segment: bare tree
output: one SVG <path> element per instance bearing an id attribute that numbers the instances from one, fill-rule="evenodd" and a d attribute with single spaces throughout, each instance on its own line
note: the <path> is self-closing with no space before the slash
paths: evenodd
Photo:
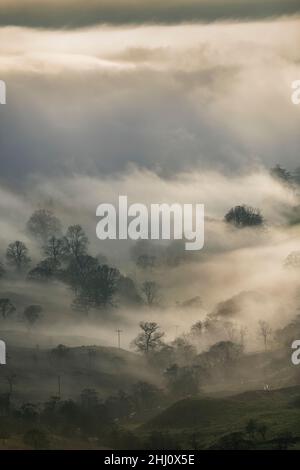
<path id="1" fill-rule="evenodd" d="M 284 262 L 284 266 L 288 268 L 295 268 L 299 269 L 300 267 L 300 251 L 298 250 L 299 251 L 294 251 L 289 254 L 286 258 Z"/>
<path id="2" fill-rule="evenodd" d="M 50 258 L 46 258 L 38 263 L 33 269 L 29 271 L 28 276 L 28 278 L 37 281 L 46 281 L 52 278 L 56 275 L 57 271 L 58 265 L 51 260 Z"/>
<path id="3" fill-rule="evenodd" d="M 248 332 L 248 330 L 246 326 L 242 325 L 241 324 L 239 331 L 240 339 L 240 343 L 244 348 L 245 344 L 245 338 Z"/>
<path id="4" fill-rule="evenodd" d="M 120 272 L 115 268 L 110 267 L 106 265 L 99 265 L 86 272 L 84 276 L 79 277 L 80 283 L 75 284 L 75 289 L 76 297 L 73 303 L 73 308 L 87 312 L 92 308 L 100 309 L 106 307 L 114 305 L 114 299 L 118 286 L 118 282 L 120 278 Z"/>
<path id="5" fill-rule="evenodd" d="M 193 342 L 196 342 L 199 346 L 200 344 L 203 336 L 204 330 L 204 325 L 202 321 L 199 321 L 197 322 L 191 326 L 190 332 L 190 336 Z"/>
<path id="6" fill-rule="evenodd" d="M 46 243 L 49 238 L 53 236 L 61 234 L 61 224 L 58 218 L 49 210 L 43 209 L 39 209 L 34 212 L 30 218 L 27 223 L 27 228 L 28 232 L 36 238 L 42 243 Z"/>
<path id="7" fill-rule="evenodd" d="M 99 265 L 97 259 L 89 255 L 81 255 L 76 258 L 71 258 L 66 268 L 63 273 L 63 279 L 71 286 L 72 290 L 76 293 L 82 289 L 87 285 L 89 285 L 89 281 L 92 275 L 94 275 Z"/>
<path id="8" fill-rule="evenodd" d="M 54 265 L 59 266 L 60 263 L 64 253 L 64 241 L 62 238 L 58 238 L 55 236 L 51 236 L 47 241 L 43 248 L 44 252 L 48 259 L 52 261 Z"/>
<path id="9" fill-rule="evenodd" d="M 228 338 L 230 342 L 235 342 L 237 332 L 236 327 L 233 322 L 227 321 L 225 322 L 224 323 L 224 328 Z"/>
<path id="10" fill-rule="evenodd" d="M 28 250 L 26 246 L 23 242 L 17 240 L 16 242 L 10 243 L 7 249 L 6 254 L 6 258 L 8 263 L 19 271 L 20 271 L 28 266 L 31 260 L 30 259 L 28 255 Z"/>
<path id="11" fill-rule="evenodd" d="M 16 308 L 10 300 L 11 299 L 5 298 L 1 298 L 0 301 L 0 314 L 4 320 L 5 319 L 6 319 L 16 311 Z"/>
<path id="12" fill-rule="evenodd" d="M 191 361 L 192 357 L 194 357 L 197 353 L 196 347 L 192 344 L 190 343 L 188 335 L 182 334 L 182 335 L 176 338 L 171 344 L 172 348 L 173 348 L 177 358 L 178 358 L 178 362 L 182 362 L 182 361 L 187 364 Z"/>
<path id="13" fill-rule="evenodd" d="M 266 351 L 267 347 L 269 338 L 271 336 L 272 332 L 272 330 L 270 326 L 266 321 L 262 320 L 260 320 L 259 323 L 258 335 L 262 337 L 265 349 Z"/>
<path id="14" fill-rule="evenodd" d="M 139 325 L 142 331 L 138 335 L 133 341 L 132 344 L 138 351 L 148 354 L 150 351 L 154 351 L 160 349 L 163 344 L 162 339 L 164 335 L 164 332 L 159 331 L 160 329 L 159 325 L 154 322 L 140 322 Z"/>
<path id="15" fill-rule="evenodd" d="M 138 258 L 136 262 L 136 264 L 139 268 L 144 269 L 153 269 L 155 266 L 157 262 L 156 258 L 157 257 L 146 254 L 141 254 Z"/>
<path id="16" fill-rule="evenodd" d="M 39 305 L 31 305 L 27 307 L 26 307 L 23 314 L 24 318 L 26 321 L 28 325 L 29 329 L 33 327 L 38 320 L 40 319 L 43 308 Z"/>
<path id="17" fill-rule="evenodd" d="M 86 254 L 87 251 L 88 239 L 83 229 L 80 225 L 74 225 L 68 227 L 66 234 L 64 238 L 64 246 L 65 254 L 70 257 L 77 259 L 81 256 Z"/>
<path id="18" fill-rule="evenodd" d="M 146 302 L 148 306 L 152 306 L 158 303 L 159 297 L 159 288 L 156 282 L 152 281 L 145 281 L 142 286 L 142 291 L 144 295 Z"/>
<path id="19" fill-rule="evenodd" d="M 202 336 L 204 328 L 203 322 L 201 321 L 199 321 L 192 325 L 191 330 L 191 334 L 197 338 L 197 337 Z"/>

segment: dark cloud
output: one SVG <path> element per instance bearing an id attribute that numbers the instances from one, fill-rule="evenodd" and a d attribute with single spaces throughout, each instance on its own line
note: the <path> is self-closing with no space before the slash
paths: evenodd
<path id="1" fill-rule="evenodd" d="M 99 175 L 123 172 L 131 164 L 152 170 L 165 176 L 184 170 L 199 167 L 205 168 L 217 165 L 227 166 L 228 170 L 241 166 L 240 158 L 243 153 L 243 143 L 233 137 L 232 132 L 223 128 L 223 123 L 210 116 L 206 107 L 198 116 L 194 106 L 188 99 L 187 93 L 194 87 L 195 74 L 181 73 L 174 79 L 167 73 L 146 71 L 121 73 L 94 73 L 86 75 L 84 83 L 80 75 L 62 77 L 14 78 L 9 80 L 10 100 L 3 113 L 0 129 L 1 151 L 1 179 L 18 181 L 21 172 L 23 181 L 32 174 L 56 175 L 78 173 Z M 232 79 L 236 71 L 221 69 L 214 69 L 214 80 L 225 81 L 226 74 Z M 197 74 L 199 87 L 208 86 L 210 74 L 206 71 Z"/>
<path id="2" fill-rule="evenodd" d="M 278 16 L 295 14 L 300 12 L 300 0 L 294 0 L 207 0 L 138 0 L 104 0 L 100 1 L 90 0 L 82 1 L 78 0 L 44 1 L 33 0 L 29 2 L 22 0 L 15 0 L 7 1 L 3 0 L 0 4 L 0 25 L 12 25 L 50 27 L 65 27 L 70 28 L 100 23 L 114 24 L 145 23 L 159 23 L 174 24 L 180 22 L 192 22 L 196 21 L 209 22 L 217 20 L 240 19 L 260 19 Z"/>
<path id="3" fill-rule="evenodd" d="M 146 168 L 164 177 L 168 177 L 182 171 L 217 168 L 225 172 L 235 172 L 252 165 L 258 155 L 268 167 L 280 162 L 284 153 L 286 164 L 295 167 L 298 158 L 299 138 L 293 129 L 275 133 L 273 127 L 266 128 L 262 143 L 255 136 L 261 133 L 265 118 L 269 119 L 269 112 L 264 109 L 260 119 L 253 118 L 250 136 L 244 135 L 250 118 L 245 110 L 237 121 L 228 122 L 227 117 L 230 112 L 236 113 L 236 97 L 228 110 L 218 109 L 218 97 L 231 93 L 238 76 L 238 70 L 214 67 L 213 71 L 214 81 L 207 70 L 187 73 L 137 71 L 118 74 L 112 73 L 93 73 L 85 75 L 85 81 L 80 75 L 60 77 L 18 78 L 11 79 L 9 89 L 11 97 L 2 114 L 0 130 L 1 152 L 1 180 L 19 185 L 28 181 L 32 175 L 58 176 L 64 174 L 106 175 L 123 172 L 132 164 L 140 168 Z M 280 114 L 275 127 L 282 127 Z"/>

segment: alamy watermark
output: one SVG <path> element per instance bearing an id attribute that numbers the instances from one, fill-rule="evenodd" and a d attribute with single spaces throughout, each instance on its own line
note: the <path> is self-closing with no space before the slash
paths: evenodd
<path id="1" fill-rule="evenodd" d="M 294 351 L 293 352 L 291 358 L 291 362 L 292 360 L 293 365 L 299 365 L 300 363 L 300 340 L 295 340 L 294 342 L 293 340 L 292 346 L 291 346 Z"/>
<path id="2" fill-rule="evenodd" d="M 6 83 L 2 80 L 0 80 L 0 104 L 6 104 Z"/>
<path id="3" fill-rule="evenodd" d="M 291 100 L 293 104 L 298 105 L 300 104 L 300 80 L 296 80 L 292 82 L 291 87 L 294 91 L 293 91 L 291 96 Z"/>
<path id="4" fill-rule="evenodd" d="M 0 340 L 0 365 L 5 365 L 6 363 L 6 345 L 4 341 Z"/>
<path id="5" fill-rule="evenodd" d="M 204 204 L 184 204 L 174 203 L 169 205 L 165 203 L 159 204 L 150 204 L 149 209 L 145 204 L 139 203 L 128 205 L 128 201 L 127 196 L 120 195 L 118 201 L 118 209 L 113 204 L 103 203 L 97 207 L 96 214 L 100 219 L 97 225 L 96 230 L 97 237 L 101 240 L 124 240 L 128 239 L 135 240 L 180 240 L 185 240 L 185 250 L 201 250 L 204 245 Z"/>

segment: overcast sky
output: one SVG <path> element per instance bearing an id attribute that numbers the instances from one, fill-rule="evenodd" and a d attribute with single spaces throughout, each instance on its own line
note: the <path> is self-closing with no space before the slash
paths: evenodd
<path id="1" fill-rule="evenodd" d="M 226 1 L 216 0 L 168 0 L 164 2 L 140 0 L 89 1 L 69 0 L 56 1 L 18 0 L 0 0 L 0 75 L 7 83 L 7 105 L 0 108 L 1 182 L 18 190 L 36 178 L 78 175 L 105 177 L 112 174 L 130 173 L 134 167 L 149 170 L 165 178 L 184 172 L 211 170 L 229 174 L 262 166 L 268 168 L 278 162 L 292 168 L 299 165 L 299 108 L 291 103 L 291 82 L 299 77 L 300 18 L 296 13 L 300 2 L 269 0 L 262 2 L 239 0 Z M 103 25 L 101 20 L 112 23 Z"/>
<path id="2" fill-rule="evenodd" d="M 300 9 L 299 0 L 170 0 L 44 0 L 0 0 L 0 23 L 4 25 L 11 24 L 26 26 L 63 27 L 85 26 L 100 23 L 122 24 L 127 23 L 174 23 L 190 21 L 194 22 L 201 21 L 205 22 L 228 19 L 236 19 L 243 20 L 260 19 L 282 15 L 288 15 L 299 13 Z"/>

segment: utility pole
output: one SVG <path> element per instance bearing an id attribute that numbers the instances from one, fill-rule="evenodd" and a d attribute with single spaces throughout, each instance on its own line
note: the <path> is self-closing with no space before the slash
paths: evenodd
<path id="1" fill-rule="evenodd" d="M 58 396 L 60 400 L 61 397 L 61 377 L 62 376 L 58 375 Z"/>
<path id="2" fill-rule="evenodd" d="M 121 333 L 124 331 L 120 329 L 118 329 L 116 330 L 118 337 L 118 349 L 121 349 Z"/>

